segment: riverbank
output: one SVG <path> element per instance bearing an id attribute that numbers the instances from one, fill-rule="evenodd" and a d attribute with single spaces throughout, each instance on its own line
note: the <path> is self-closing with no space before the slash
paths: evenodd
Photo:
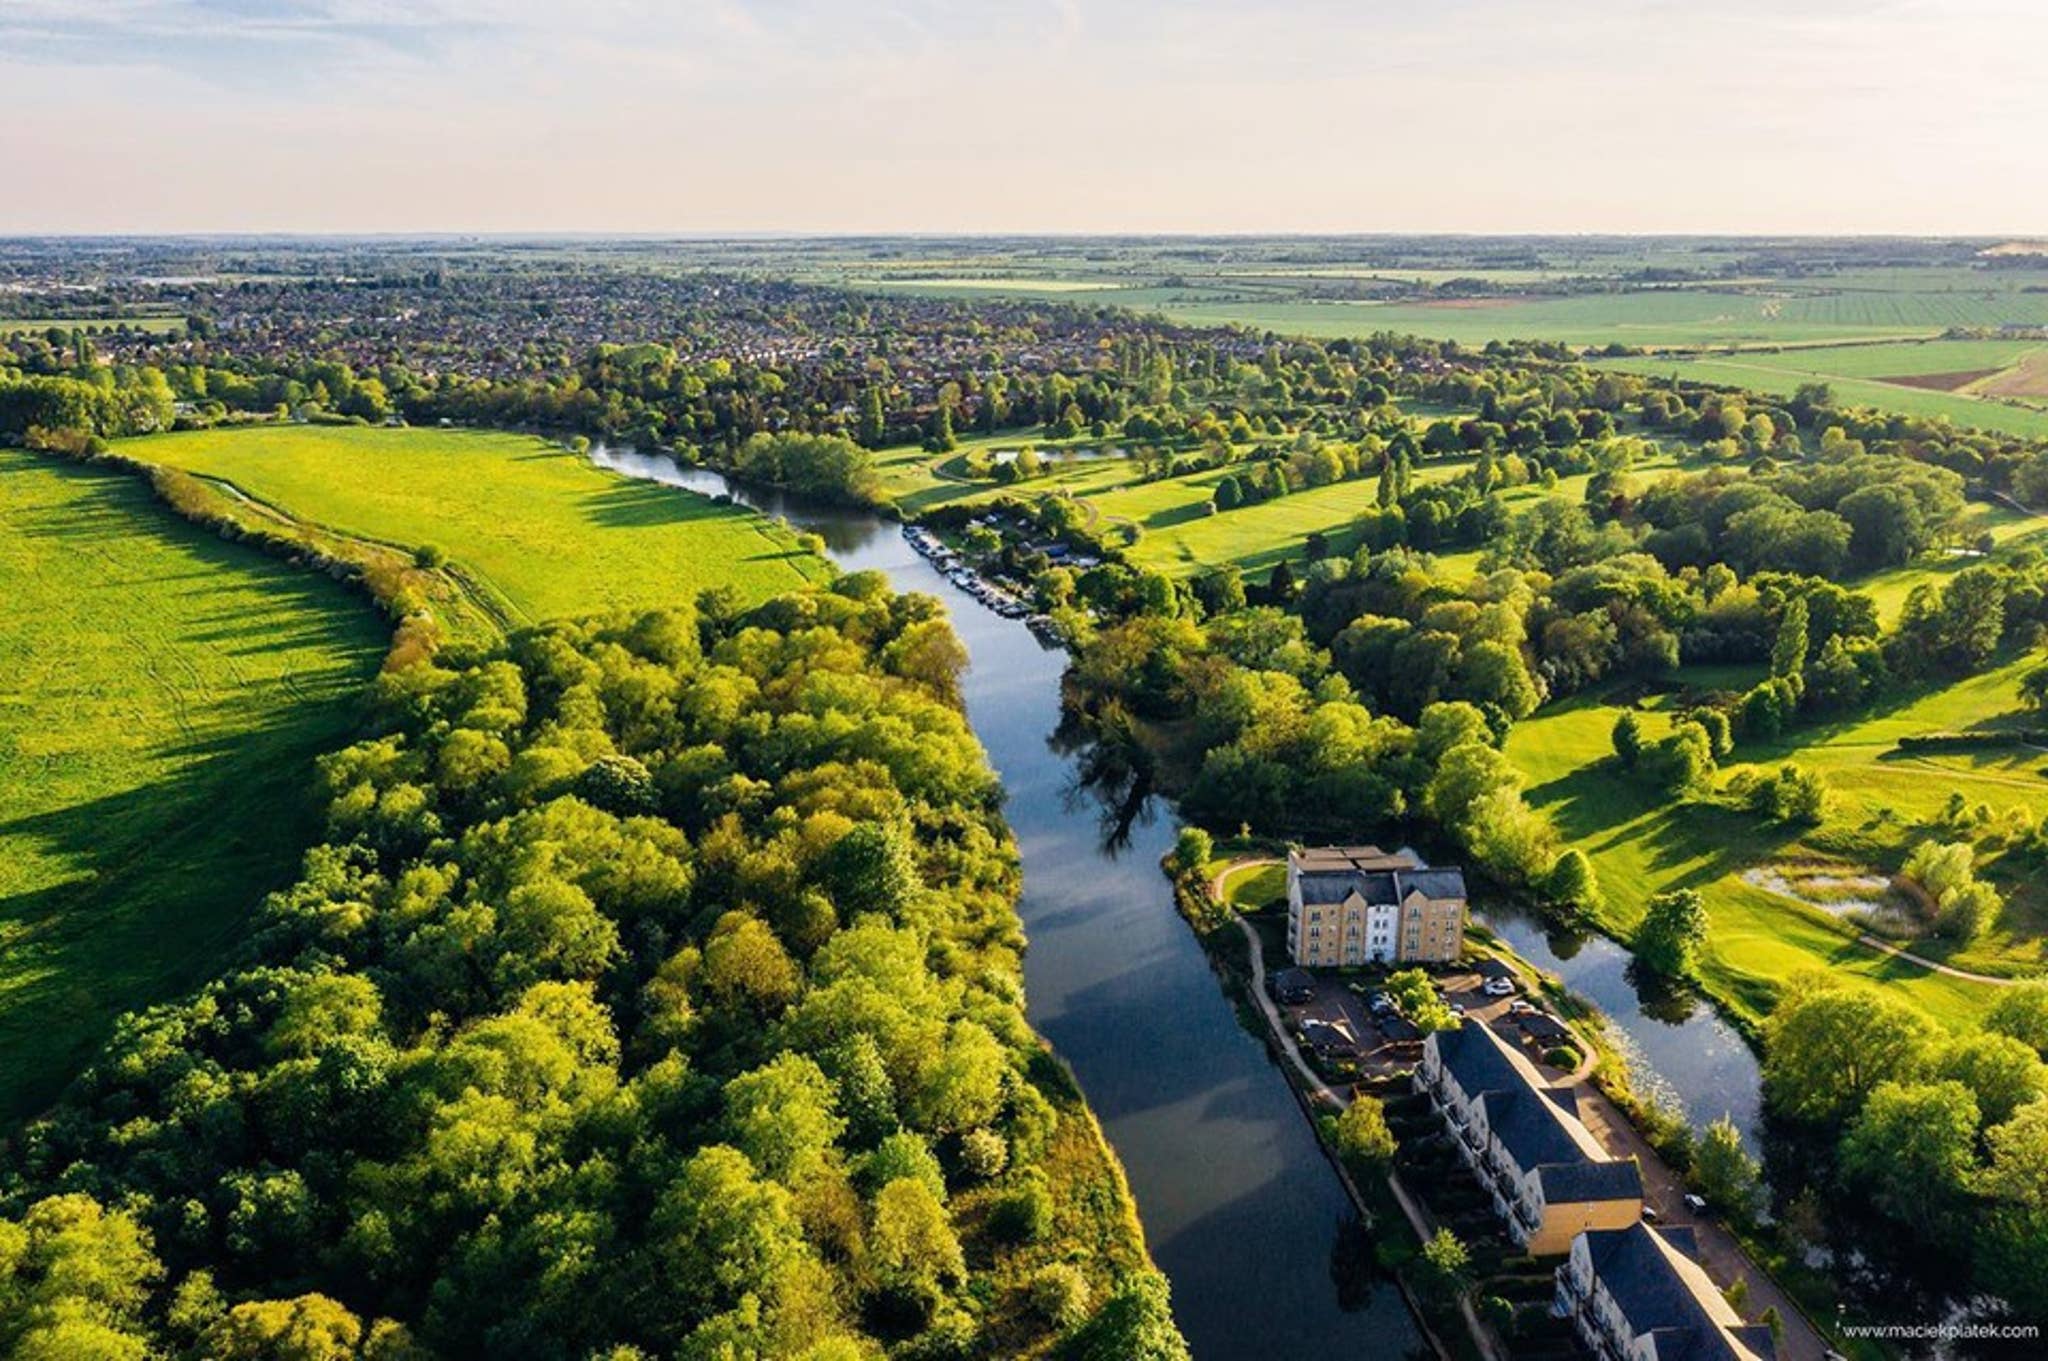
<path id="1" fill-rule="evenodd" d="M 1424 1340 L 1397 1289 L 1363 1279 L 1352 1267 L 1354 1205 L 1305 1120 L 1292 1088 L 1218 987 L 1205 952 L 1162 896 L 1156 868 L 1176 829 L 1169 808 L 1155 797 L 1104 803 L 1085 783 L 1084 753 L 1060 738 L 1066 654 L 1016 619 L 1002 618 L 953 584 L 912 548 L 897 522 L 866 512 L 812 505 L 655 455 L 595 448 L 592 456 L 617 472 L 707 496 L 726 496 L 819 536 L 842 570 L 883 572 L 898 591 L 919 591 L 944 601 L 971 660 L 961 686 L 969 718 L 1003 783 L 1006 816 L 1019 846 L 1024 882 L 1018 909 L 1031 944 L 1025 955 L 1027 1017 L 1073 1073 L 1126 1172 L 1152 1258 L 1172 1283 L 1175 1318 L 1198 1359 L 1328 1352 L 1402 1356 Z"/>
<path id="2" fill-rule="evenodd" d="M 1722 1222 L 1694 1213 L 1686 1203 L 1687 1183 L 1596 1077 L 1606 1047 L 1594 1036 L 1581 1033 L 1581 1064 L 1561 1080 L 1573 1090 L 1581 1117 L 1594 1137 L 1615 1157 L 1636 1159 L 1642 1170 L 1646 1202 L 1663 1224 L 1690 1227 L 1701 1245 L 1703 1266 L 1723 1290 L 1735 1289 L 1745 1298 L 1744 1310 L 1760 1318 L 1772 1314 L 1781 1322 L 1777 1340 L 1781 1361 L 1824 1361 L 1832 1350 L 1796 1297 L 1761 1268 Z M 1328 1084 L 1303 1054 L 1265 986 L 1264 942 L 1253 924 L 1227 901 L 1225 882 L 1234 873 L 1279 862 L 1266 857 L 1245 856 L 1203 873 L 1196 888 L 1183 879 L 1175 884 L 1182 899 L 1201 893 L 1203 898 L 1182 908 L 1206 944 L 1230 922 L 1243 942 L 1248 964 L 1243 981 L 1254 1001 L 1268 1041 L 1283 1054 L 1312 1121 L 1318 1104 L 1340 1111 L 1352 1096 Z M 1405 1187 L 1397 1170 L 1389 1172 L 1388 1186 L 1420 1239 L 1436 1231 L 1424 1198 Z M 1469 1298 L 1461 1301 L 1464 1320 L 1474 1346 L 1490 1357 L 1506 1354 L 1501 1338 L 1473 1312 Z M 1507 1001 L 1469 1002 L 1465 1024 L 1497 1025 L 1505 1020 Z M 1536 969 L 1496 943 L 1495 950 L 1522 975 L 1525 992 L 1536 993 L 1544 980 Z M 1600 1030 L 1603 1019 L 1594 1011 L 1579 1027 L 1580 1032 Z M 1548 991 L 1561 991 L 1554 979 Z"/>

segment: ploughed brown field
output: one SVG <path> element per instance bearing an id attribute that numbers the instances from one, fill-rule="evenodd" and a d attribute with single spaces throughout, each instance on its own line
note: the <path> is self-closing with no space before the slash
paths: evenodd
<path id="1" fill-rule="evenodd" d="M 2048 351 L 2036 350 L 2025 354 L 2017 364 L 1999 372 L 1976 390 L 1983 396 L 2013 398 L 2048 398 Z"/>
<path id="2" fill-rule="evenodd" d="M 2001 371 L 1996 369 L 1980 369 L 1946 373 L 1904 375 L 1880 377 L 1873 381 L 1917 388 L 1942 391 L 1955 391 Z"/>

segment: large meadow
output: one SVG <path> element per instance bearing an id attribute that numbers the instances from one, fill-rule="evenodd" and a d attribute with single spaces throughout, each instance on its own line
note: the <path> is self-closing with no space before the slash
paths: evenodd
<path id="1" fill-rule="evenodd" d="M 761 599 L 821 577 L 823 560 L 799 546 L 789 531 L 749 511 L 606 472 L 557 444 L 528 435 L 456 430 L 314 426 L 263 426 L 152 437 L 122 446 L 135 457 L 231 484 L 240 493 L 319 526 L 413 550 L 436 549 L 503 622 L 516 626 L 556 617 L 688 601 L 708 586 L 731 585 L 745 598 Z"/>
<path id="2" fill-rule="evenodd" d="M 0 679 L 0 1050 L 16 1057 L 0 1071 L 0 1121 L 46 1104 L 122 1012 L 179 994 L 211 976 L 265 891 L 288 883 L 315 833 L 314 758 L 347 742 L 361 718 L 360 697 L 390 644 L 390 627 L 366 598 L 323 576 L 185 522 L 157 499 L 144 477 L 0 449 Z M 126 440 L 121 455 L 192 473 L 259 504 L 268 524 L 300 525 L 318 544 L 351 537 L 428 554 L 478 605 L 460 616 L 487 630 L 557 617 L 686 602 L 708 586 L 730 585 L 752 601 L 822 578 L 830 569 L 787 529 L 748 511 L 614 476 L 536 437 L 430 430 L 266 426 Z"/>
<path id="3" fill-rule="evenodd" d="M 0 450 L 0 791 L 0 1053 L 0 1121 L 20 1116 L 48 1100 L 121 1012 L 174 996 L 211 976 L 261 894 L 289 882 L 316 823 L 310 786 L 314 757 L 346 741 L 359 718 L 356 697 L 383 657 L 387 630 L 368 604 L 332 581 L 223 541 L 168 514 L 140 479 Z"/>

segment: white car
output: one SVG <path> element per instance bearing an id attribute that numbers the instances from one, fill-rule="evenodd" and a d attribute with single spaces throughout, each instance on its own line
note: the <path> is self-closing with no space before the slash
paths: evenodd
<path id="1" fill-rule="evenodd" d="M 1498 977 L 1487 980 L 1482 986 L 1482 990 L 1488 997 L 1505 997 L 1513 995 L 1517 990 L 1513 980 L 1505 977 Z"/>

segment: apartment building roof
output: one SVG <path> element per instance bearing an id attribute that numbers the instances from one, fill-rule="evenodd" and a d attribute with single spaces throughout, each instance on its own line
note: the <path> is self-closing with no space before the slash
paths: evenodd
<path id="1" fill-rule="evenodd" d="M 1651 1335 L 1657 1361 L 1770 1361 L 1776 1354 L 1768 1327 L 1744 1324 L 1696 1260 L 1697 1245 L 1689 1231 L 1658 1231 L 1643 1223 L 1623 1229 L 1586 1232 L 1591 1269 L 1636 1336 Z"/>
<path id="2" fill-rule="evenodd" d="M 1576 1096 L 1570 1089 L 1546 1084 L 1534 1067 L 1486 1024 L 1472 1020 L 1454 1030 L 1438 1032 L 1433 1038 L 1441 1064 L 1465 1093 L 1476 1094 L 1490 1132 L 1523 1173 L 1535 1172 L 1546 1203 L 1562 1204 L 1640 1198 L 1643 1192 L 1640 1169 L 1633 1160 L 1614 1160 L 1579 1120 Z"/>
<path id="3" fill-rule="evenodd" d="M 1546 1204 L 1577 1204 L 1641 1198 L 1644 1191 L 1639 1165 L 1633 1160 L 1609 1160 L 1573 1161 L 1538 1167 L 1537 1175 Z"/>
<path id="4" fill-rule="evenodd" d="M 1428 899 L 1463 899 L 1467 896 L 1462 871 L 1455 868 L 1436 869 L 1415 868 L 1384 870 L 1331 869 L 1302 869 L 1297 878 L 1304 903 L 1333 904 L 1344 902 L 1355 890 L 1367 904 L 1393 905 L 1405 901 L 1411 892 L 1420 892 Z"/>
<path id="5" fill-rule="evenodd" d="M 1366 845 L 1353 847 L 1313 847 L 1292 852 L 1289 857 L 1302 872 L 1326 871 L 1347 872 L 1421 868 L 1421 862 L 1407 852 L 1386 852 L 1375 846 Z"/>

